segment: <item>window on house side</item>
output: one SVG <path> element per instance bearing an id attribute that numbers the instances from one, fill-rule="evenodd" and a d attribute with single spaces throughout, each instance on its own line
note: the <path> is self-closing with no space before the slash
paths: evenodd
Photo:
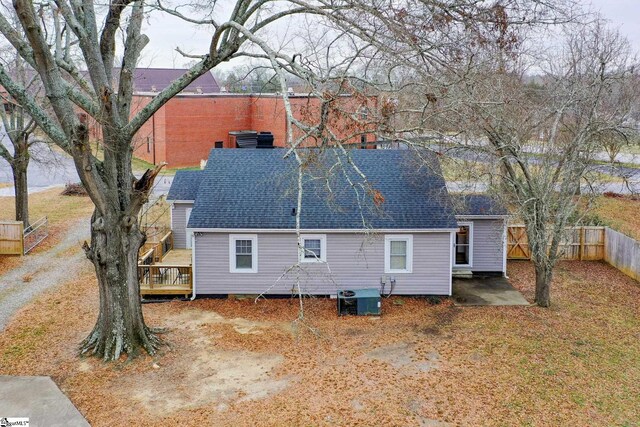
<path id="1" fill-rule="evenodd" d="M 217 149 L 219 149 L 223 148 L 223 141 L 215 141 L 215 146 L 213 146 Z"/>
<path id="2" fill-rule="evenodd" d="M 236 269 L 252 269 L 252 240 L 236 240 Z"/>
<path id="3" fill-rule="evenodd" d="M 398 240 L 399 241 L 390 241 L 390 268 L 394 270 L 405 270 L 407 263 L 407 242 Z"/>
<path id="4" fill-rule="evenodd" d="M 367 147 L 367 136 L 366 134 L 362 134 L 360 137 L 360 142 L 361 146 L 360 148 L 362 149 L 366 149 Z"/>
<path id="5" fill-rule="evenodd" d="M 385 238 L 385 273 L 412 273 L 413 255 L 413 235 L 387 235 Z"/>
<path id="6" fill-rule="evenodd" d="M 302 262 L 321 262 L 326 261 L 326 235 L 301 235 L 299 261 Z"/>
<path id="7" fill-rule="evenodd" d="M 257 272 L 257 235 L 230 235 L 230 272 L 235 273 L 253 273 Z"/>

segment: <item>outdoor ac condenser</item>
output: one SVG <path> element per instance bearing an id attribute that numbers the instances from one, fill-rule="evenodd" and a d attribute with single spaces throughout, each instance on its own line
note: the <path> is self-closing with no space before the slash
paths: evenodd
<path id="1" fill-rule="evenodd" d="M 381 315 L 381 299 L 379 289 L 361 289 L 339 290 L 337 296 L 337 306 L 339 315 Z"/>

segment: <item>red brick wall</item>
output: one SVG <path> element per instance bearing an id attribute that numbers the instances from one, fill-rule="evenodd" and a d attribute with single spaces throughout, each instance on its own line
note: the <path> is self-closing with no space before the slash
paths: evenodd
<path id="1" fill-rule="evenodd" d="M 281 147 L 286 145 L 287 124 L 283 101 L 279 96 L 231 95 L 217 95 L 215 96 L 177 96 L 166 103 L 138 132 L 134 141 L 136 145 L 134 153 L 137 157 L 153 163 L 155 150 L 155 163 L 166 161 L 169 167 L 182 167 L 198 165 L 201 159 L 206 159 L 217 141 L 223 141 L 225 148 L 232 148 L 228 132 L 242 130 L 271 131 L 274 136 L 274 144 Z M 350 98 L 342 98 L 329 126 L 340 138 L 362 129 L 349 118 L 359 110 L 363 102 Z M 291 97 L 291 103 L 294 114 L 298 119 L 312 123 L 317 122 L 321 105 L 318 99 L 303 97 Z M 133 113 L 146 105 L 150 98 L 141 96 L 135 96 Z M 149 136 L 154 142 L 149 153 L 146 144 Z M 350 138 L 349 142 L 360 143 L 360 136 Z M 366 136 L 368 141 L 375 141 L 375 135 L 371 133 Z M 295 134 L 300 135 L 296 129 Z"/>
<path id="2" fill-rule="evenodd" d="M 284 103 L 280 97 L 262 97 L 254 96 L 252 99 L 252 129 L 259 132 L 264 131 L 269 131 L 274 134 L 274 146 L 282 147 L 286 145 L 286 125 L 287 123 Z"/>
<path id="3" fill-rule="evenodd" d="M 166 105 L 158 110 L 151 119 L 146 122 L 135 135 L 133 140 L 134 150 L 134 156 L 148 162 L 157 164 L 167 161 L 166 150 L 167 142 L 165 134 L 166 126 Z M 135 96 L 132 102 L 132 115 L 146 106 L 152 97 Z"/>
<path id="4" fill-rule="evenodd" d="M 215 141 L 223 141 L 225 149 L 230 147 L 229 136 L 229 131 L 246 130 L 251 130 L 250 109 L 250 99 L 246 97 L 232 97 L 218 96 L 214 97 L 177 97 L 169 101 L 166 105 L 166 137 L 168 142 L 166 151 L 169 167 L 178 167 L 198 165 L 201 159 L 207 159 L 210 151 L 215 145 Z"/>

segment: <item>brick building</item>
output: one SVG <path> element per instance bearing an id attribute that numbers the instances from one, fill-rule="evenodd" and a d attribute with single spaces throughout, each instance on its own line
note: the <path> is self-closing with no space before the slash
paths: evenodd
<path id="1" fill-rule="evenodd" d="M 211 73 L 206 73 L 191 84 L 181 93 L 169 101 L 154 114 L 137 133 L 134 140 L 136 157 L 154 164 L 165 162 L 171 167 L 199 166 L 200 160 L 207 159 L 211 148 L 235 148 L 235 142 L 229 133 L 246 130 L 272 132 L 275 146 L 285 146 L 288 125 L 281 96 L 276 94 L 234 94 L 221 91 Z M 186 71 L 182 69 L 137 69 L 134 78 L 133 112 L 142 108 L 160 91 Z M 353 134 L 355 121 L 350 112 L 360 111 L 363 107 L 354 99 L 347 97 L 340 103 L 340 119 L 331 121 L 332 131 L 341 136 Z M 300 120 L 313 122 L 320 112 L 320 100 L 303 95 L 291 95 L 290 100 L 295 116 Z M 375 141 L 374 133 L 351 138 L 350 142 L 358 143 Z M 99 139 L 99 129 L 92 127 L 92 135 Z"/>

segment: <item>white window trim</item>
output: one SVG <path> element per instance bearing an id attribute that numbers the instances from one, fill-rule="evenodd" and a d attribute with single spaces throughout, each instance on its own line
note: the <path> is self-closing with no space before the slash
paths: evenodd
<path id="1" fill-rule="evenodd" d="M 457 264 L 456 262 L 457 254 L 456 249 L 457 245 L 456 242 L 456 238 L 457 232 L 454 233 L 453 250 L 454 251 L 453 256 L 454 267 L 466 267 L 470 268 L 473 267 L 473 248 L 474 222 L 468 222 L 458 221 L 459 226 L 469 226 L 469 241 L 468 245 L 469 249 L 469 264 Z"/>
<path id="2" fill-rule="evenodd" d="M 385 235 L 385 273 L 412 273 L 413 259 L 413 235 L 409 234 L 402 234 L 400 235 Z M 406 269 L 391 269 L 390 262 L 390 251 L 391 241 L 406 241 L 406 258 L 407 256 L 406 265 Z"/>
<path id="3" fill-rule="evenodd" d="M 326 234 L 300 234 L 300 240 L 298 244 L 299 251 L 298 252 L 298 256 L 299 262 L 304 263 L 313 263 L 326 262 L 327 247 L 326 240 Z M 318 258 L 305 258 L 304 249 L 304 239 L 315 240 L 320 240 L 320 244 L 321 256 Z"/>
<path id="4" fill-rule="evenodd" d="M 258 238 L 257 234 L 231 234 L 229 237 L 229 269 L 230 273 L 258 273 Z M 252 240 L 252 269 L 237 269 L 235 264 L 236 258 L 236 244 L 234 243 L 238 240 Z"/>

